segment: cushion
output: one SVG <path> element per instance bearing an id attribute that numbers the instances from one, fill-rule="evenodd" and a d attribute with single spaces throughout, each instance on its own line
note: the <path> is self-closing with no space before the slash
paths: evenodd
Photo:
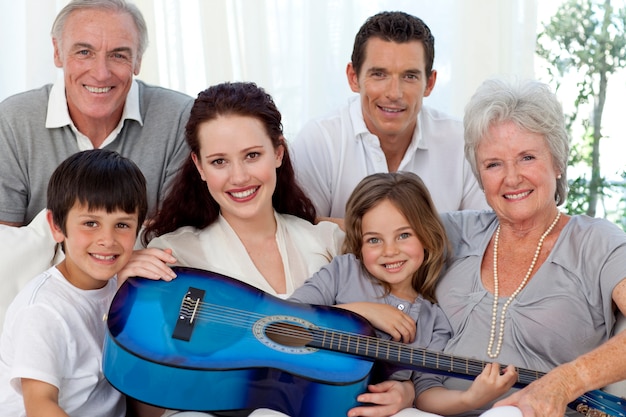
<path id="1" fill-rule="evenodd" d="M 55 255 L 56 245 L 46 219 L 46 212 L 44 208 L 27 226 L 19 227 L 0 225 L 0 323 L 4 323 L 4 316 L 8 306 L 19 291 L 30 280 L 61 260 L 63 256 L 59 247 L 59 254 Z"/>

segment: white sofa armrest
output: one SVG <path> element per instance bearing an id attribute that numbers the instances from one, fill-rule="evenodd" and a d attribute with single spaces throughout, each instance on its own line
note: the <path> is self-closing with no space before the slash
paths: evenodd
<path id="1" fill-rule="evenodd" d="M 15 227 L 0 225 L 0 327 L 4 322 L 4 317 L 6 310 L 17 293 L 23 288 L 26 283 L 53 265 L 59 262 L 63 257 L 62 251 L 55 255 L 56 242 L 54 240 L 46 219 L 46 210 L 44 209 L 33 219 L 29 225 L 21 227 Z"/>

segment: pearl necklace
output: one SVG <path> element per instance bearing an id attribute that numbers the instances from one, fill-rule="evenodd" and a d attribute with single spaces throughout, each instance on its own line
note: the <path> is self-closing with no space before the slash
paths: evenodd
<path id="1" fill-rule="evenodd" d="M 498 246 L 500 230 L 500 224 L 495 232 L 493 255 L 494 297 L 492 312 L 492 316 L 490 336 L 487 353 L 490 358 L 497 358 L 500 353 L 503 341 L 505 314 L 509 306 L 513 300 L 525 286 L 535 266 L 543 245 L 545 239 L 555 227 L 562 213 L 559 211 L 552 223 L 540 238 L 530 266 L 524 278 L 518 287 L 511 295 L 503 305 L 499 322 L 499 335 L 497 345 L 493 353 L 493 347 L 496 331 L 496 325 L 498 321 L 497 316 L 499 287 L 497 262 L 498 254 Z"/>

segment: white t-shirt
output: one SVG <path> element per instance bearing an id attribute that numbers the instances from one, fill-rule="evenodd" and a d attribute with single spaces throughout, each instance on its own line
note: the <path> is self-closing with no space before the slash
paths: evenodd
<path id="1" fill-rule="evenodd" d="M 117 279 L 113 278 L 101 290 L 81 290 L 70 284 L 56 268 L 52 267 L 28 283 L 16 297 L 7 311 L 5 322 L 0 339 L 0 409 L 4 415 L 15 417 L 26 416 L 21 391 L 21 378 L 37 379 L 55 386 L 59 389 L 59 406 L 72 417 L 122 417 L 126 414 L 124 397 L 110 385 L 102 373 L 102 349 L 106 326 L 104 319 L 117 288 Z"/>
<path id="2" fill-rule="evenodd" d="M 318 215 L 343 218 L 347 200 L 358 182 L 368 175 L 380 172 L 388 172 L 388 166 L 378 137 L 369 132 L 364 121 L 359 97 L 354 97 L 347 105 L 325 117 L 308 122 L 295 139 L 290 148 L 298 180 L 318 211 Z M 485 198 L 465 158 L 462 122 L 434 109 L 423 107 L 418 115 L 417 126 L 410 144 L 397 171 L 409 171 L 418 174 L 427 186 L 439 212 L 469 209 L 489 209 Z"/>

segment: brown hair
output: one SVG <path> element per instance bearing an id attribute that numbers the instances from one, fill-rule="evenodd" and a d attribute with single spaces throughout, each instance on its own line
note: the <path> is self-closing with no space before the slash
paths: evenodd
<path id="1" fill-rule="evenodd" d="M 426 299 L 436 303 L 435 288 L 444 264 L 446 254 L 450 247 L 443 225 L 427 188 L 417 174 L 406 172 L 396 172 L 394 173 L 378 173 L 367 176 L 356 186 L 347 203 L 346 208 L 345 224 L 346 236 L 343 248 L 344 253 L 351 253 L 361 260 L 362 243 L 362 219 L 367 212 L 384 200 L 388 200 L 404 215 L 424 247 L 424 261 L 413 276 L 412 282 L 413 288 Z M 390 289 L 388 283 L 380 282 L 388 293 Z"/>
<path id="2" fill-rule="evenodd" d="M 255 84 L 250 82 L 227 82 L 210 87 L 199 94 L 193 105 L 186 127 L 186 140 L 192 153 L 200 158 L 200 144 L 198 133 L 201 124 L 225 115 L 237 115 L 255 118 L 262 123 L 275 149 L 284 146 L 284 153 L 281 166 L 277 168 L 276 187 L 272 196 L 273 207 L 277 212 L 296 216 L 311 222 L 315 222 L 316 212 L 311 201 L 297 183 L 282 129 L 281 115 L 271 96 Z M 219 217 L 220 207 L 210 194 L 190 155 L 184 163 L 172 184 L 159 211 L 144 231 L 141 241 L 146 245 L 153 238 L 175 230 L 183 226 L 191 226 L 201 229 L 213 223 Z"/>

